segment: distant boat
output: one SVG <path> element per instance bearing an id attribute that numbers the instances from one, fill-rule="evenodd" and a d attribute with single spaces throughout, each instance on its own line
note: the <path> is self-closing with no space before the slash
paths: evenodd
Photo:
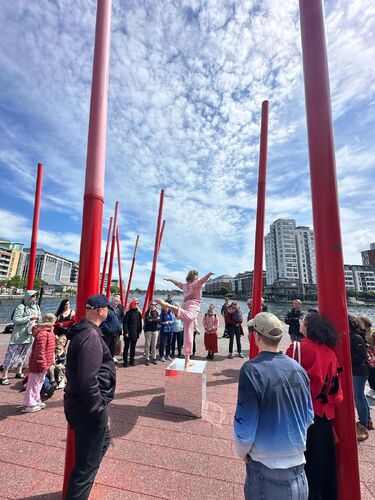
<path id="1" fill-rule="evenodd" d="M 233 299 L 235 298 L 235 295 L 233 293 L 229 293 L 225 295 L 226 298 Z"/>

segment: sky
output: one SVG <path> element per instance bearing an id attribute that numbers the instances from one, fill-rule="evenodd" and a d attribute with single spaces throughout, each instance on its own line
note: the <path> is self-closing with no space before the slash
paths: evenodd
<path id="1" fill-rule="evenodd" d="M 253 269 L 261 104 L 266 99 L 270 101 L 265 234 L 274 220 L 282 217 L 295 218 L 297 225 L 312 226 L 312 219 L 298 1 L 252 0 L 166 0 L 160 1 L 112 0 L 112 15 L 105 186 L 102 248 L 104 253 L 109 221 L 116 199 L 120 202 L 119 222 L 123 276 L 128 277 L 136 235 L 141 235 L 132 286 L 145 287 L 151 270 L 160 189 L 165 189 L 164 215 L 166 226 L 158 264 L 156 288 L 168 288 L 162 277 L 184 278 L 188 269 L 231 275 Z M 45 165 L 38 246 L 68 258 L 78 260 L 80 241 L 96 11 L 95 0 L 16 0 L 0 3 L 0 236 L 30 244 L 37 162 Z M 344 258 L 346 264 L 361 264 L 361 252 L 375 242 L 375 137 L 375 2 L 371 0 L 340 0 L 324 2 Z"/>

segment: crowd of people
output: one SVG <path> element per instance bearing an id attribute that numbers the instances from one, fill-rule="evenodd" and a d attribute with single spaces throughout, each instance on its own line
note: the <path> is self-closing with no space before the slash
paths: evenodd
<path id="1" fill-rule="evenodd" d="M 333 425 L 336 409 L 343 400 L 340 365 L 335 350 L 341 336 L 315 308 L 303 312 L 301 300 L 295 299 L 285 318 L 291 342 L 284 355 L 279 349 L 284 327 L 279 319 L 268 311 L 268 306 L 262 298 L 262 311 L 253 317 L 251 297 L 247 302 L 248 311 L 246 322 L 238 302 L 226 299 L 218 315 L 214 304 L 210 304 L 203 317 L 204 343 L 208 360 L 213 360 L 218 352 L 220 315 L 224 326 L 223 337 L 228 339 L 228 358 L 233 358 L 234 340 L 239 358 L 244 358 L 241 342 L 246 327 L 249 338 L 253 337 L 259 353 L 254 359 L 244 364 L 240 370 L 238 400 L 234 423 L 236 451 L 246 461 L 245 498 L 284 498 L 288 491 L 290 498 L 337 499 L 337 480 L 335 442 Z M 146 366 L 172 360 L 176 356 L 185 359 L 185 368 L 189 367 L 196 352 L 197 317 L 200 310 L 202 286 L 212 273 L 199 280 L 197 271 L 191 271 L 183 283 L 167 278 L 184 291 L 184 304 L 174 302 L 170 292 L 165 300 L 150 300 L 143 319 L 137 298 L 132 299 L 125 310 L 117 294 L 110 303 L 103 294 L 87 298 L 86 318 L 78 321 L 68 299 L 63 300 L 54 314 L 41 314 L 35 290 L 27 290 L 23 301 L 13 312 L 14 327 L 2 367 L 1 385 L 9 385 L 9 369 L 16 369 L 15 377 L 23 380 L 25 392 L 21 412 L 34 413 L 46 407 L 45 401 L 58 389 L 65 388 L 64 404 L 66 417 L 75 433 L 79 449 L 70 487 L 72 491 L 89 493 L 96 473 L 109 442 L 107 406 L 114 396 L 115 380 L 115 366 L 122 351 L 123 367 L 135 366 L 137 342 L 143 330 L 145 345 L 142 361 Z M 358 416 L 356 427 L 358 441 L 365 441 L 374 428 L 365 391 L 366 381 L 371 386 L 367 396 L 375 399 L 375 331 L 369 318 L 363 315 L 357 316 L 348 316 L 354 400 Z M 263 492 L 258 491 L 261 477 Z M 92 449 L 93 442 L 101 451 Z M 28 357 L 28 368 L 23 369 Z"/>

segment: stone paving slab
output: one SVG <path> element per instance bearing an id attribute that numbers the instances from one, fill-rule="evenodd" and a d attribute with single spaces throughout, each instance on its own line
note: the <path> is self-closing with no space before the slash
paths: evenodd
<path id="1" fill-rule="evenodd" d="M 91 500 L 153 499 L 158 498 L 178 500 L 192 499 L 235 500 L 243 498 L 243 484 L 245 477 L 245 469 L 242 462 L 234 454 L 232 423 L 236 400 L 239 369 L 244 360 L 227 358 L 228 340 L 219 339 L 220 353 L 213 362 L 208 362 L 207 400 L 202 420 L 164 413 L 163 402 L 166 363 L 145 367 L 143 355 L 143 336 L 137 349 L 137 366 L 117 369 L 118 382 L 115 401 L 109 406 L 113 441 L 104 459 L 91 495 Z M 47 408 L 35 414 L 21 414 L 16 406 L 22 404 L 21 383 L 12 378 L 10 387 L 0 387 L 0 480 L 1 486 L 0 499 L 56 500 L 61 498 L 66 437 L 66 424 L 63 412 L 63 391 L 58 390 L 52 399 L 47 401 Z M 375 432 L 371 432 L 370 439 L 358 446 L 360 459 L 362 500 L 375 500 Z M 204 360 L 203 334 L 197 339 L 197 355 Z M 0 343 L 0 358 L 4 355 L 6 343 L 2 334 Z M 284 339 L 283 349 L 288 345 L 288 339 Z M 247 340 L 243 337 L 243 344 L 247 346 Z"/>

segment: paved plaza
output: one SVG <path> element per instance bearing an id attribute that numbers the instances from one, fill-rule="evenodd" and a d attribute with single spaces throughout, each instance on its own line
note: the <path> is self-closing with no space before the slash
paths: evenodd
<path id="1" fill-rule="evenodd" d="M 137 345 L 137 366 L 117 369 L 117 386 L 115 399 L 110 407 L 112 443 L 103 461 L 90 498 L 94 500 L 163 498 L 168 499 L 226 500 L 243 498 L 243 487 L 245 472 L 243 463 L 235 456 L 232 435 L 232 421 L 235 408 L 239 368 L 245 360 L 227 358 L 228 344 L 227 339 L 220 339 L 219 353 L 213 362 L 207 362 L 208 369 L 207 400 L 203 418 L 195 419 L 163 413 L 163 400 L 166 362 L 146 367 L 143 362 L 143 334 Z M 0 499 L 19 499 L 52 500 L 61 498 L 66 436 L 66 423 L 63 411 L 63 391 L 59 389 L 47 403 L 47 408 L 35 414 L 21 414 L 17 406 L 22 404 L 21 382 L 11 377 L 11 385 L 7 387 L 0 386 Z M 359 444 L 362 494 L 362 500 L 375 499 L 375 430 L 366 442 Z M 3 358 L 9 335 L 0 334 L 0 357 Z M 202 334 L 197 341 L 197 354 L 199 359 L 205 359 Z M 288 339 L 284 338 L 283 347 L 288 346 Z M 247 339 L 243 336 L 243 344 L 247 346 Z"/>

